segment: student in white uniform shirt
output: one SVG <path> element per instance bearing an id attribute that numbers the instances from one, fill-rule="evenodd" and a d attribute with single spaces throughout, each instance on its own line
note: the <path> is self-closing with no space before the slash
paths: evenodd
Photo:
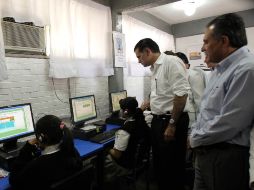
<path id="1" fill-rule="evenodd" d="M 189 61 L 187 57 L 184 53 L 180 52 L 175 53 L 175 55 L 181 59 L 184 63 L 188 73 L 188 80 L 190 84 L 191 89 L 191 93 L 190 93 L 188 98 L 189 102 L 189 114 L 188 112 L 190 119 L 189 125 L 190 127 L 195 120 L 196 120 L 198 112 L 199 112 L 199 108 L 202 95 L 205 88 L 206 87 L 207 79 L 206 75 L 203 70 L 197 67 L 190 69 L 190 66 Z"/>
<path id="2" fill-rule="evenodd" d="M 119 101 L 119 102 L 123 115 L 126 119 L 124 124 L 116 133 L 115 138 L 115 142 L 113 148 L 109 150 L 109 153 L 106 159 L 105 164 L 105 181 L 107 186 L 114 185 L 113 183 L 118 179 L 116 178 L 129 173 L 133 167 L 135 167 L 135 156 L 137 145 L 140 140 L 144 140 L 146 146 L 143 148 L 150 149 L 150 128 L 148 127 L 144 118 L 143 112 L 139 107 L 138 109 L 138 104 L 137 100 L 133 97 L 128 97 Z M 113 187 L 107 187 L 109 189 Z"/>

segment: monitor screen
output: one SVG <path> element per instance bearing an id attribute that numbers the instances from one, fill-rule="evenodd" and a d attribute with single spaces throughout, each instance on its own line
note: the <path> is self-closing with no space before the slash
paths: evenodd
<path id="1" fill-rule="evenodd" d="M 95 99 L 94 95 L 87 95 L 89 96 L 76 97 L 70 98 L 70 107 L 72 120 L 73 124 L 77 126 L 78 125 L 82 126 L 85 122 L 86 121 L 93 119 L 97 117 L 96 107 L 95 103 Z"/>
<path id="2" fill-rule="evenodd" d="M 115 112 L 120 110 L 119 100 L 123 99 L 127 97 L 127 91 L 125 90 L 123 91 L 122 91 L 110 93 L 110 99 L 112 100 L 110 100 L 112 107 L 112 112 Z"/>
<path id="3" fill-rule="evenodd" d="M 31 104 L 27 103 L 27 104 L 14 105 L 2 107 L 0 109 L 0 143 L 4 143 L 2 147 L 6 149 L 5 151 L 9 151 L 8 149 L 14 149 L 17 145 L 17 139 L 34 134 L 34 125 L 32 113 Z"/>

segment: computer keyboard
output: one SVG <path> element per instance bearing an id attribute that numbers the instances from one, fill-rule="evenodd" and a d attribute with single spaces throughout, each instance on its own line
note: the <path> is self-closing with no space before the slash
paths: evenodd
<path id="1" fill-rule="evenodd" d="M 118 130 L 116 129 L 111 129 L 113 130 L 102 132 L 104 133 L 100 133 L 88 139 L 90 140 L 90 141 L 102 144 L 103 143 L 104 143 L 115 138 L 115 132 Z"/>

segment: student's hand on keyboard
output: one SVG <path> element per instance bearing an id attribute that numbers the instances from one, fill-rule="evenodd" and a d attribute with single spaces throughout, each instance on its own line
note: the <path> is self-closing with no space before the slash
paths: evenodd
<path id="1" fill-rule="evenodd" d="M 28 140 L 28 143 L 32 145 L 38 146 L 39 143 L 37 139 L 35 138 Z"/>

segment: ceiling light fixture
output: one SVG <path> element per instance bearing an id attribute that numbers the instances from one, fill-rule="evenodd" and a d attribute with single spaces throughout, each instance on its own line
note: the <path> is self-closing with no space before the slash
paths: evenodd
<path id="1" fill-rule="evenodd" d="M 204 4 L 206 0 L 180 0 L 182 1 L 178 1 L 174 3 L 173 2 L 173 7 L 177 10 L 183 10 L 185 14 L 185 15 L 189 16 L 193 15 L 196 11 L 196 9 Z"/>
<path id="2" fill-rule="evenodd" d="M 193 15 L 196 11 L 196 5 L 194 0 L 186 0 L 182 3 L 184 3 L 184 8 L 183 6 L 184 10 L 185 15 L 189 16 Z"/>

